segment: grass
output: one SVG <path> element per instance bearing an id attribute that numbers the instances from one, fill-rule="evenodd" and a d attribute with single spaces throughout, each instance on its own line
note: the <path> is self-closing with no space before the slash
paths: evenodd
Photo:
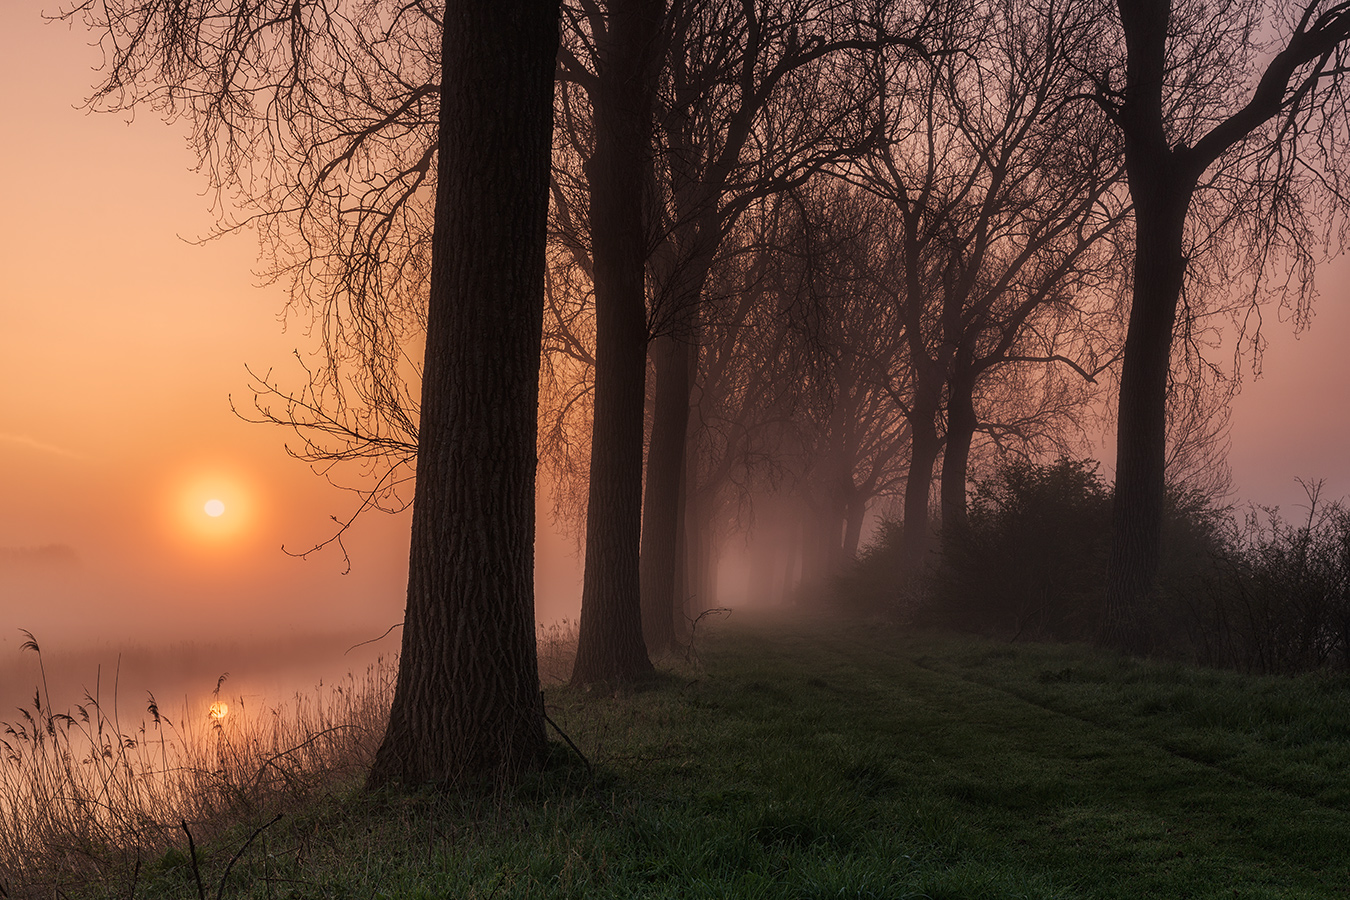
<path id="1" fill-rule="evenodd" d="M 60 888 L 63 896 L 159 898 L 199 896 L 227 898 L 931 898 L 1350 897 L 1350 682 L 1330 678 L 1264 679 L 1124 659 L 1077 647 L 1000 644 L 902 633 L 892 629 L 793 621 L 752 621 L 739 612 L 700 647 L 696 663 L 668 668 L 648 684 L 615 691 L 546 687 L 549 714 L 591 758 L 593 776 L 559 743 L 548 768 L 501 793 L 362 794 L 346 784 L 287 807 L 281 820 L 262 802 L 189 852 L 180 844 L 144 856 L 140 865 Z"/>

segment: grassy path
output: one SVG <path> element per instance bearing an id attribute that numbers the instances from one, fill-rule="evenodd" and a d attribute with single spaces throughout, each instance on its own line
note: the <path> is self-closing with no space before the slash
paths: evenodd
<path id="1" fill-rule="evenodd" d="M 1075 892 L 1095 896 L 1350 896 L 1350 817 L 1345 804 L 1346 738 L 1305 740 L 1316 712 L 1345 712 L 1346 692 L 1300 717 L 1288 717 L 1289 707 L 1241 696 L 1252 688 L 1248 680 L 1163 666 L 1146 666 L 1061 648 L 978 647 L 962 656 L 950 643 L 930 647 L 901 644 L 892 684 L 906 683 L 921 694 L 927 713 L 913 725 L 916 739 L 941 745 L 941 761 L 924 770 L 927 786 L 965 808 L 961 816 L 994 841 L 1009 840 L 1032 862 L 1069 880 Z M 1297 695 L 1300 686 L 1286 682 L 1283 691 Z M 916 772 L 923 761 L 910 757 Z"/>
<path id="2" fill-rule="evenodd" d="M 589 755 L 597 770 L 592 778 L 559 747 L 555 767 L 504 797 L 349 798 L 290 817 L 238 862 L 225 897 L 928 898 L 1209 898 L 1350 897 L 1350 689 L 1345 680 L 1257 680 L 1101 656 L 1086 650 L 907 637 L 889 629 L 754 619 L 739 613 L 700 649 L 700 665 L 668 673 L 648 686 L 614 692 L 549 689 L 549 712 Z M 140 896 L 180 896 L 188 870 L 171 853 L 143 879 Z M 219 873 L 246 831 L 221 841 L 203 867 Z"/>

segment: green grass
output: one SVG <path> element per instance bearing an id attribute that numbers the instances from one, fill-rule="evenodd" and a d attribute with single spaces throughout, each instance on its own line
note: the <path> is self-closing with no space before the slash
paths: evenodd
<path id="1" fill-rule="evenodd" d="M 701 665 L 667 672 L 649 684 L 617 692 L 548 688 L 549 713 L 591 757 L 593 778 L 559 744 L 549 769 L 502 794 L 338 795 L 285 816 L 240 850 L 268 814 L 197 847 L 207 897 L 306 898 L 1083 898 L 1225 898 L 1350 897 L 1350 682 L 1330 678 L 1264 679 L 1122 659 L 1087 649 L 907 636 L 898 630 L 794 621 L 765 622 L 739 614 L 699 648 Z M 66 895 L 151 898 L 198 896 L 190 857 L 179 848 L 125 872 Z M 219 879 L 237 853 L 228 882 Z"/>

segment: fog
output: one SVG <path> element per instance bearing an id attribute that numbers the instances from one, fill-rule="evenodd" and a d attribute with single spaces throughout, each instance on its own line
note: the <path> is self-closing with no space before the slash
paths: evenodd
<path id="1" fill-rule="evenodd" d="M 27 628 L 43 649 L 53 701 L 65 706 L 115 672 L 121 696 L 139 708 L 148 689 L 162 698 L 209 691 L 222 672 L 232 673 L 223 690 L 288 692 L 393 651 L 398 631 L 351 655 L 346 648 L 384 633 L 403 617 L 409 517 L 366 514 L 337 544 L 302 559 L 291 555 L 334 537 L 333 517 L 350 515 L 355 500 L 285 455 L 283 432 L 243 422 L 231 412 L 231 398 L 248 408 L 246 364 L 290 378 L 291 353 L 314 350 L 301 322 L 279 323 L 285 291 L 255 284 L 256 245 L 252 235 L 193 245 L 217 221 L 181 132 L 145 117 L 131 129 L 115 117 L 86 116 L 76 106 L 88 92 L 97 51 L 64 28 L 48 28 L 23 4 L 0 4 L 0 80 L 17 87 L 0 95 L 0 112 L 16 139 L 0 142 L 0 166 L 25 176 L 12 182 L 11 214 L 0 223 L 0 245 L 8 256 L 0 324 L 0 378 L 8 385 L 0 429 L 0 721 L 36 687 L 36 656 L 18 651 Z M 1262 332 L 1268 342 L 1259 379 L 1244 360 L 1242 390 L 1233 400 L 1233 499 L 1295 509 L 1304 498 L 1294 478 L 1328 478 L 1327 498 L 1350 495 L 1345 451 L 1350 435 L 1342 397 L 1350 372 L 1342 336 L 1350 332 L 1350 265 L 1343 259 L 1318 272 L 1323 295 L 1310 331 L 1298 338 L 1273 308 Z M 786 551 L 803 521 L 749 505 L 721 517 L 718 606 L 745 596 L 758 603 L 781 603 L 803 574 L 803 563 Z M 544 625 L 578 616 L 581 568 L 573 535 L 554 525 L 546 492 L 538 506 L 536 619 Z M 246 522 L 233 532 L 210 532 L 200 504 L 224 490 L 233 491 L 223 523 Z M 1110 435 L 1102 433 L 1093 448 L 1110 478 Z M 772 524 L 792 534 L 769 537 Z M 1212 355 L 1229 359 L 1227 344 Z"/>
<path id="2" fill-rule="evenodd" d="M 78 521 L 46 533 L 77 536 L 73 542 L 0 547 L 0 721 L 14 721 L 19 704 L 30 708 L 41 680 L 37 654 L 21 648 L 30 632 L 41 650 L 51 701 L 59 710 L 72 707 L 101 684 L 104 702 L 116 685 L 121 710 L 143 716 L 148 691 L 158 698 L 165 713 L 172 716 L 186 695 L 199 708 L 225 672 L 222 696 L 242 697 L 256 704 L 277 704 L 320 683 L 363 672 L 376 658 L 396 659 L 406 586 L 409 514 L 367 513 L 344 535 L 348 561 L 334 544 L 305 559 L 289 556 L 276 544 L 241 549 L 222 558 L 134 554 L 114 531 L 85 530 Z M 580 564 L 574 539 L 553 525 L 546 496 L 540 502 L 536 551 L 536 617 L 541 627 L 576 618 L 580 602 Z M 303 546 L 304 534 L 289 534 L 287 544 Z"/>

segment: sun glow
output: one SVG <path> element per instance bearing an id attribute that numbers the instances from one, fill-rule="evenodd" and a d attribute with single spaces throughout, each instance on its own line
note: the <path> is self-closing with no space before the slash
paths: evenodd
<path id="1" fill-rule="evenodd" d="M 187 539 L 200 549 L 233 547 L 256 530 L 258 516 L 256 491 L 251 489 L 248 478 L 231 467 L 218 465 L 210 465 L 183 472 L 169 481 L 170 517 L 166 523 L 179 537 Z"/>
<path id="2" fill-rule="evenodd" d="M 226 717 L 229 711 L 229 707 L 227 703 L 217 700 L 212 703 L 209 709 L 209 715 L 212 720 L 220 720 Z"/>

